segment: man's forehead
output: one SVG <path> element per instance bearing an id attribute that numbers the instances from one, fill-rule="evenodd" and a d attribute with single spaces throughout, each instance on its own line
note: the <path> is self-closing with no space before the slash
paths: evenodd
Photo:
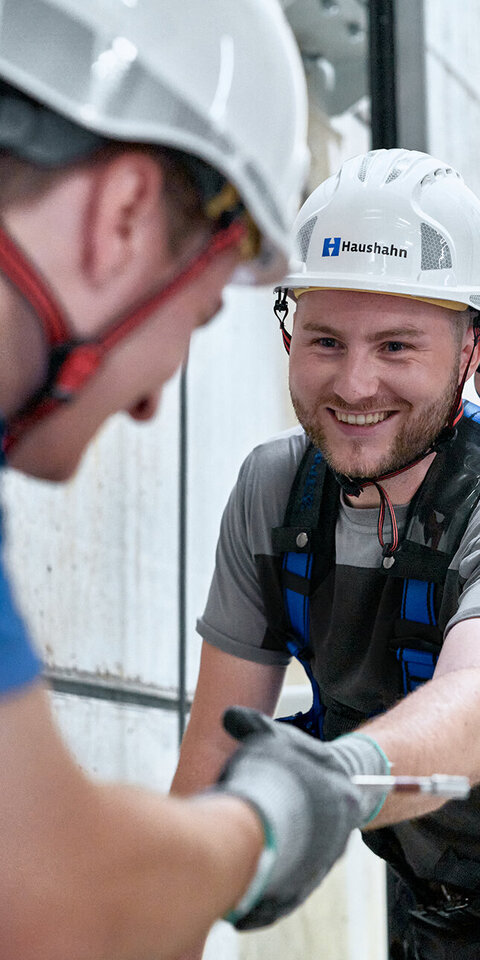
<path id="1" fill-rule="evenodd" d="M 298 298 L 296 313 L 302 323 L 319 322 L 337 323 L 367 320 L 372 326 L 398 324 L 413 331 L 426 332 L 442 323 L 449 325 L 452 320 L 451 311 L 436 304 L 401 296 L 367 291 L 337 290 L 310 290 Z"/>

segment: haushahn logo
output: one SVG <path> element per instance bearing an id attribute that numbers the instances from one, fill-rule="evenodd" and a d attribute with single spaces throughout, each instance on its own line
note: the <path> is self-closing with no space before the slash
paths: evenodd
<path id="1" fill-rule="evenodd" d="M 407 258 L 408 252 L 406 248 L 398 248 L 393 244 L 387 245 L 383 245 L 377 242 L 373 243 L 364 243 L 347 240 L 344 240 L 340 237 L 325 237 L 323 243 L 322 257 L 336 257 L 343 253 L 370 253 L 403 258 Z"/>

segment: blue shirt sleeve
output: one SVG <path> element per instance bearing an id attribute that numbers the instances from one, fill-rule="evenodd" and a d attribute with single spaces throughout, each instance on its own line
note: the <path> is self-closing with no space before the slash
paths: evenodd
<path id="1" fill-rule="evenodd" d="M 25 625 L 18 611 L 5 570 L 3 555 L 3 525 L 0 513 L 0 695 L 13 690 L 31 682 L 41 673 L 42 664 L 34 649 Z M 0 420 L 0 442 L 2 431 L 2 425 Z M 2 466 L 2 459 L 0 455 L 0 471 Z"/>
<path id="2" fill-rule="evenodd" d="M 33 648 L 24 623 L 17 609 L 5 572 L 3 560 L 3 550 L 0 543 L 1 554 L 0 559 L 0 695 L 31 682 L 41 673 L 42 664 Z"/>
<path id="3" fill-rule="evenodd" d="M 13 599 L 9 583 L 6 578 L 2 559 L 0 567 L 0 695 L 15 688 L 31 682 L 41 673 L 42 664 L 34 650 L 23 622 L 18 612 Z"/>

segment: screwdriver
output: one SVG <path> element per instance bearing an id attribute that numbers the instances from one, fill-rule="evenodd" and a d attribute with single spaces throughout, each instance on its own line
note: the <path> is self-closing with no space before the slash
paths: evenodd
<path id="1" fill-rule="evenodd" d="M 351 778 L 352 783 L 362 788 L 370 791 L 404 793 L 412 793 L 429 794 L 457 799 L 466 799 L 470 793 L 470 783 L 468 777 L 456 775 L 435 774 L 430 776 L 392 776 L 356 775 Z"/>

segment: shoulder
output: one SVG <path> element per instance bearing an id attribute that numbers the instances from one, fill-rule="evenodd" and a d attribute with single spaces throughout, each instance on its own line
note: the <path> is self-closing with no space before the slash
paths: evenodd
<path id="1" fill-rule="evenodd" d="M 255 447 L 248 456 L 242 465 L 231 505 L 238 520 L 246 529 L 248 538 L 253 552 L 270 552 L 271 528 L 282 524 L 291 488 L 299 465 L 309 442 L 302 428 L 298 427 L 284 432 Z"/>
<path id="2" fill-rule="evenodd" d="M 480 503 L 477 503 L 470 515 L 467 526 L 456 553 L 450 565 L 453 569 L 458 569 L 461 577 L 463 581 L 467 581 L 476 573 L 478 577 L 478 572 L 480 565 Z"/>
<path id="3" fill-rule="evenodd" d="M 291 485 L 298 467 L 309 442 L 302 427 L 296 427 L 276 435 L 253 449 L 244 462 L 240 472 L 241 477 L 257 481 L 264 487 L 268 487 L 272 484 L 276 487 L 286 482 Z"/>
<path id="4" fill-rule="evenodd" d="M 480 423 L 480 407 L 476 404 L 470 401 L 464 401 L 464 422 L 469 422 Z"/>

